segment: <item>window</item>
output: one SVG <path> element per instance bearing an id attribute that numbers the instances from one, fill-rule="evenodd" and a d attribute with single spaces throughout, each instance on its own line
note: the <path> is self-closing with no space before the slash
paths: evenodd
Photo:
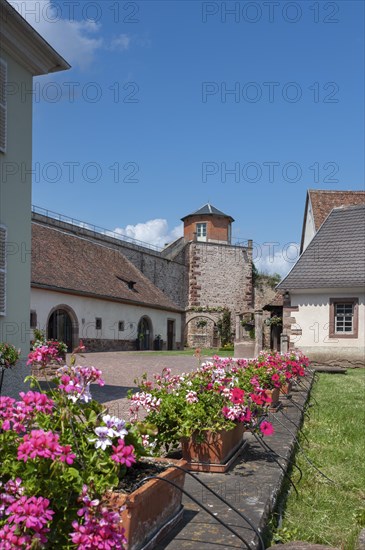
<path id="1" fill-rule="evenodd" d="M 6 153 L 7 135 L 7 106 L 6 95 L 7 73 L 7 64 L 4 60 L 0 59 L 0 152 Z"/>
<path id="2" fill-rule="evenodd" d="M 329 336 L 332 338 L 358 338 L 358 298 L 337 298 L 335 299 L 330 299 L 330 332 Z"/>
<path id="3" fill-rule="evenodd" d="M 120 331 L 124 331 L 125 329 L 125 325 L 124 321 L 119 321 L 118 326 L 118 330 Z"/>
<path id="4" fill-rule="evenodd" d="M 95 318 L 95 329 L 97 330 L 101 330 L 102 328 L 102 318 Z"/>
<path id="5" fill-rule="evenodd" d="M 0 226 L 0 316 L 5 316 L 6 312 L 6 244 L 7 232 L 5 226 Z"/>
<path id="6" fill-rule="evenodd" d="M 30 313 L 30 328 L 32 329 L 37 328 L 37 315 L 36 311 L 32 310 Z"/>
<path id="7" fill-rule="evenodd" d="M 196 230 L 197 240 L 200 241 L 206 241 L 207 233 L 207 224 L 205 223 L 197 223 L 196 226 Z"/>

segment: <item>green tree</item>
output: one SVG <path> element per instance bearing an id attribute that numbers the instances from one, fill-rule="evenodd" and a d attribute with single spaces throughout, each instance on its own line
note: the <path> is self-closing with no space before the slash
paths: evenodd
<path id="1" fill-rule="evenodd" d="M 221 318 L 217 321 L 217 327 L 221 340 L 221 346 L 228 344 L 233 342 L 233 337 L 231 327 L 231 313 L 228 308 L 224 308 Z"/>

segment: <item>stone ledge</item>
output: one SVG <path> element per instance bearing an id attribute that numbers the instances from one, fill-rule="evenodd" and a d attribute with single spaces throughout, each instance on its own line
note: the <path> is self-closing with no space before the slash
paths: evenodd
<path id="1" fill-rule="evenodd" d="M 285 480 L 284 472 L 273 459 L 264 451 L 251 434 L 246 433 L 244 438 L 249 440 L 248 450 L 237 461 L 231 470 L 224 474 L 214 474 L 200 473 L 198 477 L 250 519 L 258 530 L 263 533 L 280 497 Z M 187 497 L 183 497 L 184 515 L 182 524 L 174 529 L 170 536 L 157 546 L 155 550 L 210 550 L 214 548 L 243 548 L 241 541 L 203 511 Z M 293 402 L 302 407 L 308 399 L 309 391 L 302 390 L 295 393 L 290 401 L 283 397 L 283 410 L 290 419 L 287 419 L 279 412 L 268 415 L 275 426 L 275 434 L 265 440 L 275 453 L 281 454 L 284 458 L 276 458 L 286 472 L 289 458 L 294 454 L 295 443 L 293 423 L 300 425 L 304 416 Z M 186 476 L 185 489 L 234 529 L 241 536 L 247 540 L 252 550 L 261 550 L 257 535 L 241 518 L 189 476 Z M 311 388 L 314 376 L 309 376 L 307 380 Z M 277 416 L 283 426 L 274 420 Z"/>

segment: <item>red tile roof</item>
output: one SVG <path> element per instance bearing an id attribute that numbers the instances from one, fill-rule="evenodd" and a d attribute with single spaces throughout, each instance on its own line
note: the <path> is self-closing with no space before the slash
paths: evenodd
<path id="1" fill-rule="evenodd" d="M 330 213 L 334 207 L 356 205 L 365 203 L 365 191 L 349 191 L 309 190 L 309 195 L 311 202 L 316 232 Z"/>
<path id="2" fill-rule="evenodd" d="M 154 308 L 171 310 L 179 312 L 183 311 L 175 304 L 131 263 L 117 248 L 97 243 L 85 237 L 77 236 L 62 230 L 32 222 L 32 266 L 31 281 L 33 287 L 69 292 L 74 294 L 85 295 L 138 305 L 143 305 Z"/>

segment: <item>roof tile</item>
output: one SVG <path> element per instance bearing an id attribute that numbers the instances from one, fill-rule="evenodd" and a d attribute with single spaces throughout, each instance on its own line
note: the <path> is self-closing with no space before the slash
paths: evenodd
<path id="1" fill-rule="evenodd" d="M 219 210 L 209 203 L 208 203 L 206 204 L 196 211 L 181 218 L 182 221 L 191 216 L 210 215 L 218 215 L 226 217 L 231 219 L 231 222 L 235 220 L 230 216 L 226 214 Z"/>
<path id="2" fill-rule="evenodd" d="M 87 238 L 75 235 L 62 230 L 33 222 L 32 227 L 32 269 L 31 278 L 32 286 L 66 291 L 114 300 L 134 303 L 162 309 L 181 311 L 179 307 L 175 304 L 131 263 L 117 248 L 97 243 Z"/>
<path id="3" fill-rule="evenodd" d="M 276 288 L 280 290 L 349 287 L 361 287 L 365 285 L 365 204 L 353 206 L 345 206 L 333 209 L 289 273 Z"/>
<path id="4" fill-rule="evenodd" d="M 365 203 L 365 191 L 344 191 L 322 190 L 309 190 L 309 194 L 312 206 L 313 215 L 316 232 L 330 213 L 332 209 L 336 207 L 363 204 Z"/>

